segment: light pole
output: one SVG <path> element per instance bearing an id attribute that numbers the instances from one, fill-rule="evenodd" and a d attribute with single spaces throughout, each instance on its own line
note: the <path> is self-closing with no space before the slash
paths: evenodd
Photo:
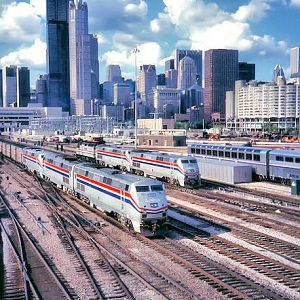
<path id="1" fill-rule="evenodd" d="M 137 56 L 140 51 L 139 50 L 136 46 L 133 50 L 133 52 L 135 56 L 135 93 L 134 102 L 134 106 L 135 126 L 135 149 L 137 149 L 137 135 L 138 131 L 137 120 L 137 116 L 138 110 L 137 105 L 138 103 L 137 98 Z"/>

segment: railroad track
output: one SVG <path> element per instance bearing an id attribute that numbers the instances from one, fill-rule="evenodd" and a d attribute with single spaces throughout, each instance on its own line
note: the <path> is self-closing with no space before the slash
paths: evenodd
<path id="1" fill-rule="evenodd" d="M 233 215 L 252 224 L 256 224 L 261 226 L 265 228 L 271 228 L 273 229 L 291 236 L 297 238 L 300 236 L 300 229 L 285 223 L 282 221 L 275 220 L 267 217 L 266 216 L 262 217 L 250 212 L 233 207 L 224 205 L 226 202 L 228 197 L 220 197 L 214 193 L 211 195 L 205 191 L 197 190 L 190 190 L 182 189 L 177 187 L 172 187 L 166 194 L 178 198 L 179 196 L 189 203 L 196 203 L 201 206 L 208 208 L 217 212 L 227 213 L 230 217 Z M 186 197 L 188 193 L 189 197 Z M 220 208 L 217 206 L 220 205 Z"/>
<path id="2" fill-rule="evenodd" d="M 5 226 L 1 223 L 2 230 L 4 230 L 8 237 L 15 256 L 19 263 L 23 276 L 23 287 L 25 299 L 29 299 L 33 297 L 37 299 L 72 299 L 76 295 L 72 295 L 62 277 L 58 276 L 54 267 L 51 263 L 51 259 L 43 253 L 34 239 L 24 228 L 13 211 L 10 207 L 1 192 L 0 195 L 0 200 L 4 206 L 10 218 L 10 221 L 15 230 L 12 236 L 5 230 Z M 9 299 L 11 295 L 4 295 L 5 298 Z"/>
<path id="3" fill-rule="evenodd" d="M 226 184 L 214 182 L 207 180 L 200 181 L 209 187 L 215 187 L 222 188 L 230 192 L 234 191 L 243 193 L 261 198 L 266 198 L 264 199 L 271 201 L 270 206 L 274 208 L 277 207 L 284 207 L 286 206 L 292 208 L 300 208 L 300 202 L 295 200 L 291 197 L 280 195 L 276 195 L 271 193 L 260 191 L 253 190 L 245 187 L 235 186 L 237 185 Z"/>
<path id="4" fill-rule="evenodd" d="M 8 300 L 13 299 L 28 299 L 30 293 L 27 287 L 27 270 L 23 268 L 24 264 L 24 260 L 19 256 L 18 250 L 22 249 L 21 244 L 20 246 L 21 241 L 19 235 L 19 231 L 15 232 L 18 236 L 16 237 L 18 241 L 15 244 L 5 228 L 5 226 L 3 223 L 7 217 L 8 220 L 8 215 L 3 204 L 0 209 L 0 226 L 2 234 L 2 244 L 0 241 L 0 246 L 3 247 L 6 243 L 12 251 L 10 252 L 5 246 L 6 250 L 2 251 L 3 255 L 3 261 L 9 261 L 9 264 L 5 265 L 1 263 L 2 274 L 1 275 L 3 279 L 1 288 L 0 297 L 2 299 Z M 13 228 L 9 228 L 12 236 L 13 233 Z M 9 227 L 13 227 L 13 223 L 9 222 Z M 14 255 L 10 255 L 11 252 Z"/>
<path id="5" fill-rule="evenodd" d="M 277 294 L 247 278 L 246 277 L 228 269 L 229 268 L 224 267 L 205 256 L 198 253 L 183 245 L 178 243 L 166 235 L 164 239 L 159 240 L 155 240 L 155 243 L 147 241 L 154 247 L 159 249 L 160 253 L 164 253 L 172 258 L 182 262 L 183 265 L 198 278 L 203 280 L 215 288 L 221 293 L 225 295 L 229 298 L 237 299 L 277 299 L 280 295 Z"/>
<path id="6" fill-rule="evenodd" d="M 219 270 L 220 274 L 219 272 L 216 276 L 211 276 L 211 278 L 207 277 L 206 280 L 207 281 L 215 288 L 220 292 L 222 292 L 230 297 L 235 298 L 240 298 L 242 294 L 245 299 L 247 296 L 247 294 L 245 294 L 247 289 L 243 290 L 242 288 L 239 290 L 234 288 L 234 286 L 231 286 L 231 283 L 237 287 L 241 285 L 242 278 L 243 276 L 235 274 L 235 280 L 233 276 L 234 275 L 232 272 L 222 273 L 226 270 Z M 180 262 L 182 265 L 184 260 L 186 265 L 187 263 L 191 268 L 192 264 L 194 269 L 191 269 L 194 274 L 195 277 L 202 278 L 202 279 L 209 274 L 204 268 L 200 274 L 199 272 L 201 268 L 197 265 L 193 265 L 191 257 L 189 262 L 186 257 L 183 256 L 184 252 L 183 251 L 178 249 L 177 251 L 177 262 L 182 261 Z M 275 294 L 271 292 L 270 291 L 269 295 L 264 287 L 258 287 L 261 289 L 261 293 L 264 289 L 265 290 L 265 294 L 262 293 L 262 295 L 261 299 L 265 299 L 262 297 L 269 298 L 274 298 Z M 247 286 L 249 289 L 249 291 L 254 288 L 253 282 L 245 277 L 244 281 L 244 286 Z M 98 232 L 94 236 L 99 235 L 99 228 L 95 229 L 92 225 L 90 229 L 92 232 L 93 230 Z M 214 269 L 210 265 L 210 269 L 212 273 L 215 273 Z M 115 244 L 116 249 L 118 245 L 122 250 L 121 251 L 125 250 L 127 249 L 122 249 L 122 246 Z M 102 247 L 102 251 L 106 251 L 105 250 L 109 252 L 110 251 Z M 95 238 L 92 233 L 90 238 L 95 239 Z M 171 247 L 169 242 L 169 248 L 170 252 L 172 252 L 170 247 Z M 273 273 L 271 277 L 272 278 L 276 278 Z M 194 295 L 190 294 L 190 297 L 193 297 L 197 295 Z M 85 220 L 83 221 L 89 223 L 91 223 L 89 221 Z M 106 237 L 104 233 L 104 238 L 107 240 L 107 235 Z M 224 245 L 221 247 L 228 247 L 228 245 Z M 293 288 L 292 285 L 286 285 L 292 288 Z M 206 239 L 202 235 L 201 239 Z M 218 252 L 219 252 L 219 249 L 214 250 Z M 107 241 L 106 241 L 105 245 L 108 245 Z M 191 236 L 191 232 L 190 231 L 189 236 Z M 228 278 L 230 278 L 233 280 L 228 280 Z M 162 244 L 161 246 L 160 244 L 161 248 L 163 248 Z M 203 273 L 207 273 L 204 276 Z M 166 249 L 168 249 L 166 244 Z M 83 226 L 82 227 L 86 226 L 86 224 Z M 100 233 L 103 235 L 103 232 Z M 194 236 L 191 237 L 194 239 Z M 169 294 L 164 291 L 166 294 Z M 175 247 L 173 243 L 173 247 Z M 179 246 L 177 246 L 177 248 L 179 248 Z M 170 284 L 170 280 L 169 278 L 169 282 Z M 149 285 L 153 287 L 151 284 Z M 286 279 L 286 277 L 283 278 Z M 224 282 L 222 280 L 223 278 Z M 164 295 L 164 293 L 161 294 Z M 89 206 L 84 206 L 87 207 Z M 132 268 L 131 271 L 132 273 Z M 295 283 L 294 281 L 293 284 Z"/>
<path id="7" fill-rule="evenodd" d="M 292 262 L 299 264 L 300 258 L 300 246 L 296 245 L 262 233 L 242 226 L 233 222 L 227 221 L 222 219 L 215 216 L 210 216 L 209 214 L 199 213 L 199 211 L 188 208 L 188 210 L 183 207 L 170 206 L 169 210 L 174 211 L 189 218 L 204 222 L 211 225 L 215 227 L 224 228 L 224 231 L 228 231 L 230 228 L 230 233 L 240 239 L 246 242 L 270 251 L 275 253 Z M 222 226 L 218 225 L 222 223 Z"/>
<path id="8" fill-rule="evenodd" d="M 60 213 L 60 217 L 62 218 L 76 229 L 76 231 L 89 240 L 99 249 L 114 262 L 118 265 L 115 269 L 121 277 L 124 273 L 124 272 L 137 282 L 136 284 L 143 285 L 143 289 L 146 288 L 159 297 L 166 299 L 195 299 L 200 298 L 201 295 L 196 295 L 193 291 L 162 272 L 145 259 L 140 258 L 129 251 L 116 240 L 105 233 L 102 229 L 97 227 L 88 220 L 77 210 L 77 219 L 85 223 L 79 226 L 78 221 L 74 223 L 74 217 L 67 216 Z M 62 210 L 70 214 L 74 210 L 71 206 L 65 207 L 66 203 L 62 203 L 62 198 L 59 199 L 57 192 L 54 196 L 52 185 L 45 188 L 43 187 L 44 192 L 60 205 Z M 27 185 L 15 176 L 14 179 L 26 189 Z M 44 201 L 39 195 L 31 190 L 32 194 Z M 41 187 L 36 186 L 35 190 L 42 189 Z M 91 227 L 86 231 L 82 231 L 86 227 Z M 88 232 L 89 238 L 86 237 Z"/>
<path id="9" fill-rule="evenodd" d="M 219 236 L 207 237 L 203 236 L 203 231 L 198 229 L 198 228 L 184 222 L 171 218 L 171 225 L 183 234 L 190 238 L 197 243 L 229 258 L 247 267 L 267 276 L 291 289 L 300 290 L 300 271 L 290 267 L 272 259 L 259 254 L 236 244 L 224 239 Z"/>

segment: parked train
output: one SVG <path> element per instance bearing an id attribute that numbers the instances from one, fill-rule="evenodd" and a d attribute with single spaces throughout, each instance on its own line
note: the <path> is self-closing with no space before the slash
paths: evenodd
<path id="1" fill-rule="evenodd" d="M 58 154 L 40 149 L 26 147 L 14 144 L 9 141 L 0 141 L 0 152 L 4 155 L 26 166 L 31 172 L 36 174 L 42 178 L 51 182 L 59 188 L 85 201 L 118 219 L 121 223 L 137 232 L 147 235 L 154 235 L 160 231 L 166 221 L 167 211 L 167 201 L 163 185 L 160 181 L 141 177 L 136 175 L 123 173 L 119 171 L 108 168 L 97 168 L 94 164 L 69 160 Z"/>
<path id="2" fill-rule="evenodd" d="M 288 184 L 292 179 L 300 179 L 300 151 L 290 150 L 276 150 L 264 148 L 248 147 L 243 147 L 227 145 L 201 144 L 193 144 L 188 147 L 188 154 L 195 157 L 201 157 L 210 159 L 234 161 L 240 163 L 251 165 L 253 170 L 254 177 L 261 180 L 271 180 Z"/>
<path id="3" fill-rule="evenodd" d="M 101 165 L 120 169 L 134 174 L 161 179 L 168 182 L 182 186 L 189 186 L 194 187 L 199 185 L 200 178 L 198 165 L 196 159 L 191 156 L 186 156 L 139 150 L 135 150 L 131 148 L 121 148 L 113 146 L 99 145 L 88 143 L 82 143 L 79 147 L 76 152 L 77 157 L 94 162 Z"/>

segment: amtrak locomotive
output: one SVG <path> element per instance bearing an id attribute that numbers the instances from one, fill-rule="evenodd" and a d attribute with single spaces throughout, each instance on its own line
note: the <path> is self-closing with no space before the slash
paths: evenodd
<path id="1" fill-rule="evenodd" d="M 290 150 L 275 150 L 266 148 L 246 147 L 227 145 L 201 144 L 194 144 L 189 146 L 188 151 L 189 154 L 195 157 L 201 157 L 209 159 L 234 161 L 240 163 L 251 165 L 253 170 L 254 177 L 261 180 L 271 180 L 288 184 L 293 179 L 300 179 L 300 151 Z"/>
<path id="2" fill-rule="evenodd" d="M 164 180 L 173 184 L 177 184 L 181 186 L 187 186 L 194 187 L 198 185 L 200 181 L 199 168 L 196 159 L 191 156 L 184 156 L 173 154 L 169 154 L 157 152 L 139 150 L 135 150 L 130 148 L 120 148 L 112 146 L 95 145 L 88 143 L 82 143 L 77 150 L 76 154 L 78 157 L 96 162 L 101 165 L 115 168 L 147 177 L 152 177 Z"/>
<path id="3" fill-rule="evenodd" d="M 26 148 L 0 141 L 0 149 L 2 154 L 11 158 L 13 153 L 19 152 L 17 161 L 25 165 L 31 172 L 36 174 L 42 178 L 51 182 L 59 188 L 87 202 L 91 205 L 113 216 L 126 226 L 134 229 L 134 231 L 147 235 L 153 235 L 159 232 L 166 221 L 167 211 L 167 201 L 164 189 L 162 183 L 159 181 L 138 176 L 107 168 L 97 168 L 90 163 L 82 163 L 68 160 L 58 154 L 40 149 Z"/>

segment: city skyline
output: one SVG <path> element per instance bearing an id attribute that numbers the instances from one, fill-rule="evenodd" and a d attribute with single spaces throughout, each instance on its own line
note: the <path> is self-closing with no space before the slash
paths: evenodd
<path id="1" fill-rule="evenodd" d="M 120 64 L 125 78 L 132 77 L 134 73 L 132 49 L 137 43 L 141 51 L 139 64 L 156 64 L 158 73 L 162 73 L 164 68 L 164 58 L 169 57 L 176 48 L 185 49 L 207 50 L 209 48 L 221 48 L 238 49 L 240 54 L 240 61 L 245 61 L 257 64 L 257 79 L 262 80 L 270 80 L 274 66 L 278 63 L 282 65 L 286 74 L 289 75 L 289 48 L 299 45 L 298 38 L 300 29 L 295 26 L 300 8 L 297 1 L 266 0 L 262 1 L 233 1 L 236 3 L 223 3 L 219 1 L 188 0 L 184 1 L 152 1 L 130 0 L 122 1 L 116 0 L 114 7 L 110 7 L 107 1 L 101 0 L 87 0 L 90 10 L 90 28 L 91 32 L 98 34 L 100 49 L 100 82 L 105 80 L 105 64 Z M 46 55 L 45 0 L 15 1 L 5 0 L 0 7 L 0 23 L 6 23 L 0 30 L 1 43 L 0 58 L 0 65 L 15 64 L 29 67 L 32 75 L 32 84 L 38 78 L 38 74 L 46 73 Z M 282 20 L 289 16 L 289 27 L 282 26 Z M 185 18 L 193 13 L 191 19 Z M 218 30 L 223 33 L 222 39 Z"/>

